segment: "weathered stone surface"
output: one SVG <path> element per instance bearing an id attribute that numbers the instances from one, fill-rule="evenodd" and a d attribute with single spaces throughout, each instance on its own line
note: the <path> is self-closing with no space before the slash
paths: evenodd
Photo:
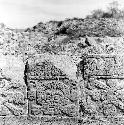
<path id="1" fill-rule="evenodd" d="M 119 77 L 121 78 L 122 77 L 123 79 L 124 75 L 124 61 L 123 57 L 121 57 L 118 55 L 93 55 L 89 56 L 88 54 L 88 57 L 85 57 L 83 67 L 82 65 L 84 72 L 84 77 L 107 77 L 105 78 L 109 77 L 110 79 L 113 78 L 119 78 Z"/>
<path id="2" fill-rule="evenodd" d="M 124 112 L 124 102 L 123 100 L 124 96 L 123 92 L 124 88 L 123 82 L 124 84 L 124 70 L 123 66 L 124 62 L 123 59 L 123 55 L 102 55 L 97 54 L 93 55 L 89 55 L 84 58 L 85 59 L 81 61 L 79 65 L 82 76 L 84 80 L 83 82 L 82 80 L 82 85 L 84 85 L 84 93 L 82 90 L 81 92 L 86 94 L 82 100 L 79 100 L 80 114 L 80 119 L 84 119 L 84 116 L 90 116 L 90 120 L 92 120 L 92 118 L 99 119 L 105 119 L 111 123 L 113 122 L 114 123 L 116 118 L 122 118 L 121 120 L 121 122 L 123 122 L 122 117 Z M 110 120 L 114 119 L 113 120 L 113 121 Z M 116 123 L 119 124 L 119 123 L 120 122 Z"/>
<path id="3" fill-rule="evenodd" d="M 26 92 L 26 85 L 25 85 L 23 77 L 24 77 L 24 65 L 22 61 L 18 58 L 15 58 L 13 55 L 12 57 L 8 56 L 1 56 L 0 63 L 0 67 L 1 69 L 0 74 L 1 72 L 0 81 L 0 116 L 8 116 L 15 115 L 13 116 L 26 115 L 27 113 L 27 109 Z"/>
<path id="4" fill-rule="evenodd" d="M 59 117 L 57 116 L 68 117 L 77 117 L 78 113 L 78 98 L 76 82 L 74 79 L 70 79 L 68 75 L 65 74 L 67 73 L 63 71 L 62 68 L 58 68 L 59 67 L 61 62 L 61 67 L 63 66 L 62 62 L 59 61 L 61 60 L 58 60 L 59 65 L 53 63 L 50 59 L 45 59 L 43 60 L 38 62 L 36 61 L 33 65 L 30 61 L 30 64 L 26 64 L 28 65 L 27 74 L 28 89 L 29 109 L 29 113 L 30 115 L 42 117 L 43 116 L 54 116 Z"/>

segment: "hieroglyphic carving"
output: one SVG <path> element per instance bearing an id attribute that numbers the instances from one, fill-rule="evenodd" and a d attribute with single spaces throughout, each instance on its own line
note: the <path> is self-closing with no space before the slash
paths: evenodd
<path id="1" fill-rule="evenodd" d="M 43 116 L 54 116 L 59 117 L 57 116 L 70 117 L 77 117 L 78 111 L 78 103 L 77 105 L 78 100 L 77 95 L 77 91 L 76 82 L 72 80 L 69 79 L 61 70 L 56 68 L 51 62 L 45 61 L 44 62 L 40 62 L 32 65 L 29 64 L 28 75 L 27 80 L 28 78 L 28 83 L 29 91 L 28 89 L 29 108 L 29 113 L 30 115 L 42 117 Z"/>
<path id="2" fill-rule="evenodd" d="M 124 97 L 122 93 L 119 93 L 119 91 L 123 91 L 124 87 L 123 83 L 124 81 L 124 63 L 123 56 L 115 55 L 89 55 L 85 57 L 83 57 L 83 59 L 79 65 L 82 76 L 84 80 L 85 81 L 81 83 L 84 84 L 85 89 L 85 93 L 86 97 L 84 102 L 79 104 L 80 108 L 80 110 L 78 111 L 82 112 L 83 115 L 81 115 L 80 119 L 82 118 L 83 119 L 86 113 L 91 118 L 101 118 L 99 119 L 106 118 L 115 117 L 121 114 L 121 116 L 124 112 L 124 104 L 123 97 Z M 95 116 L 87 112 L 87 108 L 89 104 L 92 110 L 95 108 L 92 107 L 96 107 L 95 110 Z"/>

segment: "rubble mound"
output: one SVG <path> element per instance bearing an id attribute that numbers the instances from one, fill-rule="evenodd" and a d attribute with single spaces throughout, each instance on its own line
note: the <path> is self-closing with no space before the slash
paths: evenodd
<path id="1" fill-rule="evenodd" d="M 33 124 L 52 124 L 50 121 L 54 124 L 92 124 L 107 124 L 107 125 L 124 123 L 124 88 L 123 84 L 124 80 L 124 58 L 123 54 L 124 52 L 123 23 L 121 20 L 113 19 L 105 19 L 70 19 L 63 21 L 52 21 L 45 23 L 40 23 L 32 28 L 22 32 L 18 32 L 9 28 L 2 24 L 0 26 L 0 74 L 1 72 L 0 81 L 0 116 L 4 117 L 2 121 L 6 120 L 5 124 L 14 123 L 18 123 Z"/>
<path id="2" fill-rule="evenodd" d="M 46 23 L 42 23 L 42 22 L 39 23 L 35 26 L 31 28 L 26 29 L 25 31 L 28 32 L 39 32 L 48 35 L 65 35 L 73 37 L 83 37 L 87 35 L 87 36 L 92 37 L 103 37 L 107 36 L 114 37 L 119 37 L 123 35 L 124 35 L 123 26 L 124 28 L 123 20 L 110 18 L 91 19 L 81 19 L 75 18 L 73 19 L 69 19 L 62 21 L 50 21 Z"/>

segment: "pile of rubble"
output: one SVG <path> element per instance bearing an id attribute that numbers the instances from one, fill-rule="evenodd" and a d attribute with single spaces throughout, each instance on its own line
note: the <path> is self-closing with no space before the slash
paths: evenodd
<path id="1" fill-rule="evenodd" d="M 45 23 L 39 23 L 35 26 L 33 28 L 29 28 L 24 31 L 29 32 L 37 32 L 45 34 L 48 36 L 51 35 L 65 35 L 73 37 L 83 37 L 87 35 L 87 36 L 94 37 L 103 37 L 107 36 L 114 37 L 119 37 L 123 35 L 124 35 L 124 30 L 123 30 L 124 25 L 123 20 L 119 20 L 111 18 L 107 18 L 93 19 L 81 19 L 76 18 L 72 19 L 68 19 L 63 21 L 52 21 Z"/>
<path id="2" fill-rule="evenodd" d="M 0 77 L 0 116 L 4 117 L 5 116 L 25 116 L 22 118 L 34 118 L 35 120 L 26 119 L 26 124 L 32 124 L 37 118 L 41 119 L 38 124 L 46 120 L 45 124 L 51 120 L 57 123 L 66 121 L 71 120 L 68 122 L 74 121 L 72 124 L 109 124 L 107 125 L 124 123 L 124 85 L 123 87 L 124 79 L 124 57 L 122 53 L 124 52 L 124 37 L 107 37 L 110 36 L 121 36 L 123 32 L 118 21 L 114 19 L 84 20 L 79 20 L 76 19 L 72 20 L 67 20 L 63 22 L 50 22 L 45 25 L 42 23 L 35 27 L 29 32 L 17 32 L 1 24 L 0 31 Z M 43 32 L 41 33 L 40 25 L 42 28 Z M 80 36 L 77 39 L 75 35 Z M 82 36 L 89 35 L 86 37 L 82 37 Z M 47 30 L 51 28 L 51 31 Z M 87 37 L 92 35 L 93 37 Z M 101 36 L 99 37 L 94 37 L 95 36 Z"/>

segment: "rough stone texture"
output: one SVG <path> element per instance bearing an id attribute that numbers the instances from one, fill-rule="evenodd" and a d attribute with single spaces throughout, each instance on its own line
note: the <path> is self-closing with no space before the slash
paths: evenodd
<path id="1" fill-rule="evenodd" d="M 38 116 L 43 117 L 41 116 L 52 117 L 62 117 L 60 116 L 67 117 L 72 117 L 76 118 L 78 115 L 78 97 L 77 90 L 76 81 L 72 80 L 75 78 L 71 79 L 69 79 L 68 75 L 64 74 L 66 73 L 61 70 L 62 68 L 63 62 L 61 62 L 61 69 L 57 67 L 60 67 L 60 62 L 58 62 L 59 64 L 56 63 L 56 65 L 50 60 L 51 58 L 43 60 L 43 56 L 42 58 L 42 62 L 41 59 L 38 63 L 38 59 L 34 64 L 27 64 L 27 79 L 28 89 L 29 109 L 29 114 L 34 116 Z M 66 69 L 62 69 L 64 70 L 66 70 Z"/>
<path id="2" fill-rule="evenodd" d="M 69 19 L 62 21 L 50 21 L 46 23 L 42 23 L 42 22 L 39 23 L 35 26 L 29 29 L 26 29 L 26 31 L 31 32 L 38 32 L 51 35 L 62 35 L 64 34 L 70 36 L 77 37 L 82 36 L 83 38 L 86 34 L 87 35 L 91 37 L 101 37 L 108 36 L 115 37 L 122 36 L 123 34 L 123 29 L 124 25 L 123 20 L 121 20 L 110 18 L 102 18 L 98 19 L 94 18 L 95 19 L 84 19 L 72 18 L 74 19 Z"/>
<path id="3" fill-rule="evenodd" d="M 121 55 L 104 55 L 96 54 L 98 55 L 92 54 L 94 55 L 89 55 L 84 58 L 83 61 L 80 62 L 79 66 L 82 73 L 81 73 L 84 80 L 85 81 L 81 83 L 83 84 L 85 89 L 83 89 L 85 92 L 85 101 L 82 101 L 80 104 L 80 108 L 84 110 L 79 110 L 82 112 L 81 115 L 81 116 L 83 120 L 85 115 L 90 116 L 90 119 L 104 120 L 109 121 L 111 123 L 115 124 L 120 124 L 119 121 L 119 120 L 115 121 L 115 119 L 119 119 L 120 119 L 120 122 L 124 123 L 123 121 L 124 117 L 123 118 L 124 112 L 124 103 L 123 99 L 124 95 L 123 96 L 124 84 L 124 73 L 123 64 L 124 66 L 123 56 Z M 87 101 L 86 102 L 86 103 L 83 102 Z"/>
<path id="4" fill-rule="evenodd" d="M 89 56 L 89 55 L 85 57 L 84 62 L 84 78 L 86 74 L 86 76 L 88 76 L 101 77 L 99 76 L 104 77 L 116 77 L 116 78 L 120 76 L 121 77 L 123 77 L 124 75 L 124 62 L 123 57 L 120 57 L 120 55 L 93 55 Z"/>
<path id="5" fill-rule="evenodd" d="M 24 77 L 24 65 L 21 59 L 17 58 L 13 56 L 2 56 L 1 54 L 0 65 L 0 70 L 1 68 L 0 75 L 0 116 L 9 116 L 13 115 L 15 116 L 22 115 L 26 115 L 27 113 L 27 108 L 26 91 L 26 85 L 25 85 L 23 77 Z"/>
<path id="6" fill-rule="evenodd" d="M 28 60 L 27 66 L 27 88 L 28 86 L 29 112 L 30 116 L 50 119 L 53 118 L 65 117 L 68 118 L 75 118 L 78 124 L 115 124 L 123 123 L 124 105 L 123 94 L 124 90 L 123 81 L 124 83 L 123 76 L 124 71 L 123 68 L 123 56 L 115 55 L 103 55 L 97 54 L 95 55 L 88 55 L 83 58 L 79 65 L 79 69 L 73 69 L 73 74 L 69 73 L 66 69 L 62 70 L 63 68 L 63 61 L 54 56 L 54 59 L 45 55 L 38 59 Z M 72 79 L 72 76 L 76 77 Z M 56 59 L 56 61 L 53 60 Z"/>
<path id="7" fill-rule="evenodd" d="M 16 33 L 6 27 L 0 28 L 0 75 L 0 125 L 14 125 L 18 124 L 27 125 L 38 125 L 42 124 L 45 125 L 58 124 L 62 125 L 69 124 L 95 125 L 98 124 L 107 125 L 111 125 L 124 124 L 124 93 L 123 66 L 124 41 L 124 37 L 112 38 L 107 36 L 103 38 L 101 37 L 87 37 L 85 38 L 80 36 L 78 37 L 78 32 L 74 32 L 74 37 L 76 34 L 78 38 L 73 37 L 69 37 L 67 34 L 63 34 L 64 32 L 64 26 L 68 25 L 71 21 L 68 20 L 66 24 L 66 21 L 60 28 L 63 30 L 58 31 L 58 35 L 45 35 L 39 32 L 25 33 Z M 109 32 L 111 36 L 120 36 L 121 34 L 117 34 Z M 99 32 L 94 28 L 95 30 L 92 36 L 96 36 Z M 80 63 L 80 68 L 78 71 L 76 64 Z M 68 30 L 68 33 L 73 36 L 73 30 L 72 32 Z M 56 29 L 51 23 L 48 27 L 52 27 Z M 106 36 L 101 31 L 100 36 Z M 85 33 L 90 30 L 86 30 L 82 35 L 86 35 Z M 27 60 L 29 65 L 24 66 Z M 48 56 L 50 54 L 42 54 L 47 52 L 52 54 Z M 28 72 L 27 74 L 25 67 L 27 66 Z M 84 57 L 82 62 L 80 57 Z M 25 95 L 28 94 L 28 100 Z M 28 93 L 25 92 L 27 87 Z M 70 28 L 74 26 L 72 24 Z M 42 56 L 37 55 L 38 53 Z M 88 33 L 90 35 L 91 31 Z M 26 102 L 28 101 L 28 106 Z M 70 119 L 74 118 L 75 120 Z"/>

